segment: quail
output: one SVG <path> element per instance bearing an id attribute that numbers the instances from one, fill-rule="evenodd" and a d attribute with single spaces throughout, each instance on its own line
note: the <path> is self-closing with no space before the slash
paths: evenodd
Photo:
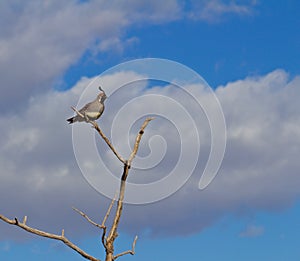
<path id="1" fill-rule="evenodd" d="M 99 119 L 102 114 L 104 110 L 104 102 L 107 97 L 104 91 L 99 86 L 99 90 L 102 91 L 101 93 L 97 95 L 97 98 L 93 101 L 89 103 L 88 103 L 82 108 L 78 111 L 83 115 L 85 116 L 83 117 L 79 116 L 81 115 L 77 115 L 66 120 L 71 124 L 75 122 L 80 122 L 88 120 L 94 120 L 92 121 Z M 86 117 L 88 118 L 86 119 L 87 118 L 83 118 Z"/>

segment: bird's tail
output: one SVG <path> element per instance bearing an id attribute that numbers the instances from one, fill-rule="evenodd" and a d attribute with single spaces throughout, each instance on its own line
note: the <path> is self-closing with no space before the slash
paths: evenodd
<path id="1" fill-rule="evenodd" d="M 69 124 L 71 124 L 75 122 L 76 122 L 76 117 L 72 117 L 68 119 L 67 120 Z"/>

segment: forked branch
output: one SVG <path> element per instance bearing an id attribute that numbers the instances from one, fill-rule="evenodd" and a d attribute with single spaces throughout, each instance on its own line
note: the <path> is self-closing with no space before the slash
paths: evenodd
<path id="1" fill-rule="evenodd" d="M 118 235 L 117 230 L 122 212 L 125 190 L 126 181 L 128 176 L 131 163 L 134 158 L 135 157 L 138 150 L 142 135 L 143 135 L 145 129 L 149 123 L 149 122 L 154 119 L 149 117 L 145 120 L 140 129 L 139 133 L 138 133 L 135 141 L 134 148 L 128 160 L 124 163 L 123 174 L 122 174 L 120 187 L 119 196 L 117 204 L 117 207 L 115 215 L 111 229 L 108 235 L 105 248 L 106 248 L 107 258 L 106 260 L 109 261 L 114 260 L 113 252 L 114 250 L 114 245 L 113 247 L 114 242 Z M 135 246 L 137 238 L 136 238 L 134 242 L 134 246 Z M 129 252 L 134 254 L 134 251 Z"/>
<path id="2" fill-rule="evenodd" d="M 111 228 L 106 239 L 106 231 L 107 229 L 105 224 L 107 219 L 111 212 L 112 207 L 116 199 L 116 195 L 112 201 L 101 224 L 96 223 L 83 212 L 75 208 L 72 208 L 86 219 L 90 223 L 95 226 L 103 230 L 102 235 L 102 243 L 105 249 L 106 253 L 106 261 L 113 261 L 119 257 L 128 254 L 134 255 L 137 236 L 135 238 L 132 245 L 132 249 L 121 253 L 114 256 L 114 242 L 118 235 L 117 231 L 120 219 L 122 213 L 125 189 L 126 182 L 132 162 L 137 153 L 142 136 L 144 133 L 144 131 L 148 124 L 153 118 L 147 118 L 142 125 L 139 132 L 136 137 L 134 145 L 133 150 L 130 155 L 128 160 L 123 159 L 114 148 L 111 143 L 108 139 L 103 133 L 96 122 L 90 120 L 84 115 L 72 107 L 73 110 L 81 117 L 85 119 L 85 121 L 93 125 L 93 126 L 99 134 L 104 140 L 115 155 L 124 165 L 119 192 L 116 211 Z M 0 214 L 0 219 L 9 224 L 17 226 L 25 230 L 30 233 L 35 234 L 40 236 L 57 240 L 62 241 L 66 245 L 77 252 L 86 259 L 93 261 L 100 261 L 100 260 L 88 254 L 70 241 L 65 236 L 64 230 L 63 229 L 60 235 L 50 233 L 30 227 L 31 226 L 26 225 L 27 216 L 24 217 L 23 222 L 19 222 L 17 218 L 13 219 L 10 219 Z"/>
<path id="3" fill-rule="evenodd" d="M 114 256 L 113 259 L 114 260 L 115 260 L 120 257 L 124 255 L 129 254 L 134 255 L 135 253 L 135 248 L 136 242 L 138 238 L 137 235 L 134 240 L 132 245 L 132 249 L 130 250 L 125 251 Z"/>

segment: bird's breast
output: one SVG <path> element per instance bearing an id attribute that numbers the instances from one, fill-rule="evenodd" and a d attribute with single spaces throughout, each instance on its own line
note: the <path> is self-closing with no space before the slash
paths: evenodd
<path id="1" fill-rule="evenodd" d="M 87 112 L 86 115 L 90 118 L 98 118 L 99 117 L 101 113 L 99 112 Z"/>

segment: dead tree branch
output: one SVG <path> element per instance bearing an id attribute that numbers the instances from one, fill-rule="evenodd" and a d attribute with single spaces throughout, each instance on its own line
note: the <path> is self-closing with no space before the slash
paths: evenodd
<path id="1" fill-rule="evenodd" d="M 99 224 L 98 224 L 92 220 L 83 212 L 74 207 L 72 207 L 74 211 L 75 211 L 85 218 L 88 222 L 97 227 L 103 229 L 104 226 Z"/>
<path id="2" fill-rule="evenodd" d="M 141 139 L 145 129 L 149 123 L 154 118 L 147 118 L 142 125 L 138 134 L 135 141 L 134 148 L 128 160 L 124 163 L 123 174 L 122 173 L 120 188 L 116 211 L 112 226 L 107 238 L 105 247 L 107 256 L 105 261 L 109 261 L 114 260 L 113 251 L 114 253 L 114 245 L 113 247 L 114 242 L 118 235 L 117 230 L 122 212 L 123 206 L 123 202 L 124 198 L 126 181 L 127 179 L 130 167 L 132 161 L 136 155 Z"/>
<path id="3" fill-rule="evenodd" d="M 134 240 L 132 245 L 132 249 L 130 250 L 125 251 L 114 256 L 113 259 L 114 260 L 115 260 L 120 257 L 124 255 L 129 254 L 134 255 L 135 253 L 135 248 L 136 242 L 138 238 L 137 235 Z"/>
<path id="4" fill-rule="evenodd" d="M 110 142 L 108 138 L 107 138 L 99 127 L 97 123 L 94 121 L 90 121 L 90 122 L 93 126 L 95 129 L 103 139 L 115 155 L 124 165 L 125 163 L 125 159 L 115 150 L 113 146 Z"/>
<path id="5" fill-rule="evenodd" d="M 27 217 L 27 216 L 24 217 L 23 222 L 19 222 L 17 218 L 13 219 L 10 219 L 2 215 L 0 215 L 0 219 L 9 224 L 18 226 L 19 227 L 30 233 L 40 236 L 44 237 L 61 241 L 66 245 L 77 252 L 82 256 L 88 260 L 95 261 L 100 261 L 100 260 L 88 254 L 70 241 L 66 238 L 64 234 L 64 230 L 63 229 L 61 235 L 54 234 L 39 230 L 26 225 Z"/>
<path id="6" fill-rule="evenodd" d="M 144 133 L 145 128 L 146 128 L 150 121 L 154 119 L 153 117 L 150 117 L 146 119 L 142 125 L 138 134 L 135 141 L 134 148 L 128 160 L 129 169 L 131 164 L 131 163 L 135 156 L 136 156 L 139 146 L 142 136 Z"/>
<path id="7" fill-rule="evenodd" d="M 99 127 L 97 123 L 95 121 L 89 120 L 87 116 L 79 112 L 76 108 L 72 107 L 71 107 L 77 115 L 83 118 L 86 122 L 91 124 L 103 139 L 115 155 L 123 164 L 125 164 L 125 160 L 115 149 L 109 140 L 102 131 Z"/>
<path id="8" fill-rule="evenodd" d="M 113 199 L 112 200 L 110 205 L 102 222 L 102 226 L 104 227 L 107 219 L 110 214 L 112 208 L 117 197 L 117 191 Z"/>
<path id="9" fill-rule="evenodd" d="M 93 126 L 109 147 L 118 159 L 124 164 L 118 196 L 117 206 L 114 218 L 109 232 L 106 239 L 106 232 L 107 228 L 105 224 L 108 217 L 109 217 L 117 195 L 112 199 L 111 203 L 101 224 L 96 223 L 91 219 L 83 212 L 75 208 L 72 208 L 86 219 L 90 223 L 95 226 L 103 230 L 102 235 L 102 243 L 105 249 L 106 253 L 106 257 L 105 261 L 113 261 L 122 256 L 128 254 L 135 255 L 135 247 L 137 239 L 137 235 L 135 238 L 132 245 L 132 249 L 118 254 L 114 256 L 114 242 L 118 235 L 117 231 L 120 219 L 122 213 L 126 182 L 132 162 L 137 153 L 141 139 L 145 129 L 149 123 L 153 118 L 147 118 L 142 125 L 136 137 L 133 149 L 127 161 L 120 156 L 114 148 L 109 140 L 103 133 L 96 122 L 90 120 L 76 109 L 76 108 L 71 107 L 80 117 L 84 118 L 86 122 L 92 124 Z M 66 245 L 77 252 L 86 259 L 93 261 L 100 261 L 100 260 L 88 254 L 78 247 L 65 237 L 64 231 L 63 229 L 61 235 L 53 234 L 27 226 L 26 224 L 27 216 L 24 217 L 23 222 L 19 222 L 17 218 L 13 219 L 10 219 L 0 214 L 0 219 L 9 224 L 18 226 L 28 232 L 36 235 L 61 241 Z"/>

